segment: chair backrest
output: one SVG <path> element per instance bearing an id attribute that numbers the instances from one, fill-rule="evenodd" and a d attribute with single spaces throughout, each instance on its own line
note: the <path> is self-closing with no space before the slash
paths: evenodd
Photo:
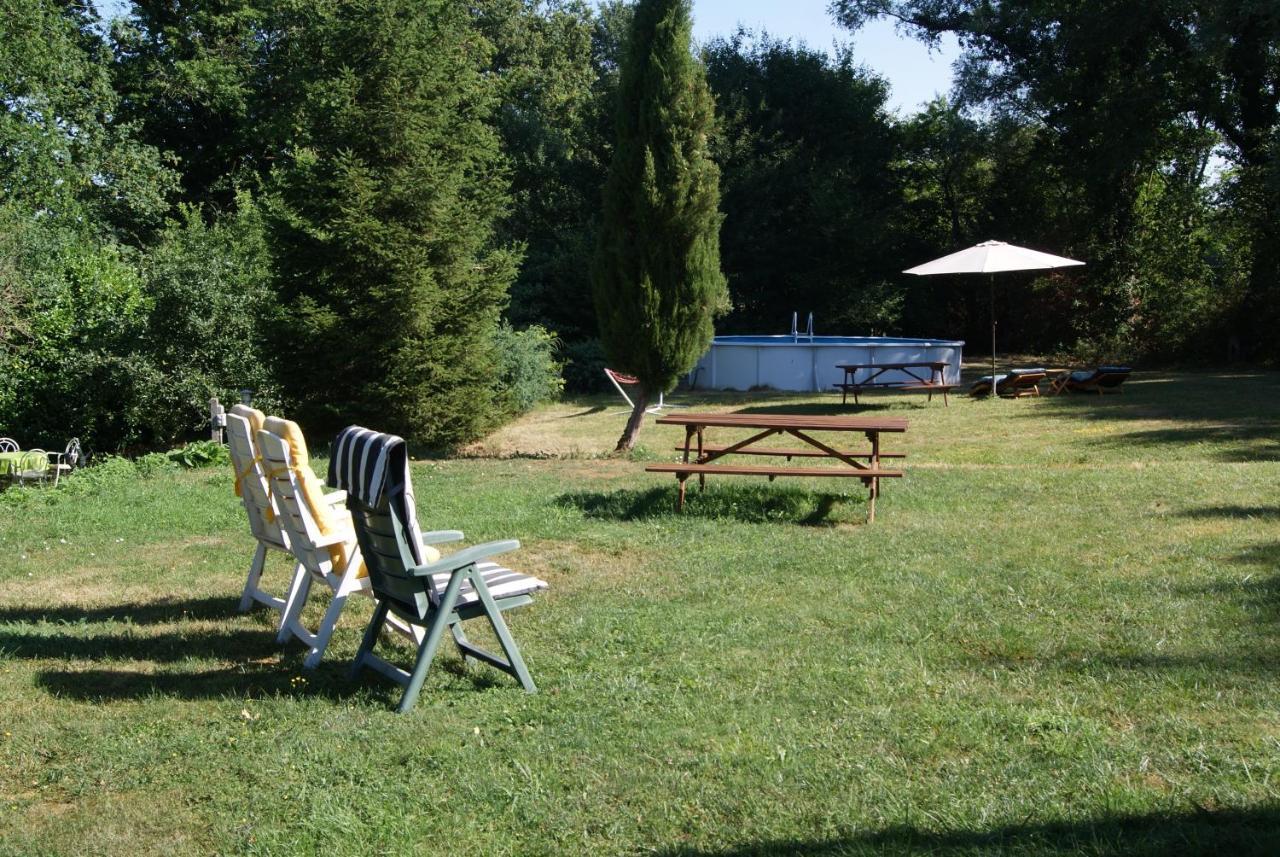
<path id="1" fill-rule="evenodd" d="M 82 456 L 81 443 L 78 438 L 73 437 L 68 442 L 64 451 L 62 461 L 73 469 L 79 466 Z"/>
<path id="2" fill-rule="evenodd" d="M 11 438 L 5 437 L 0 437 L 0 452 L 16 452 L 20 451 L 20 447 L 16 441 Z"/>
<path id="3" fill-rule="evenodd" d="M 1129 376 L 1132 370 L 1128 367 L 1110 366 L 1100 366 L 1096 371 L 1094 377 L 1094 381 L 1098 386 L 1111 388 L 1118 386 L 1124 382 Z"/>
<path id="4" fill-rule="evenodd" d="M 20 478 L 33 478 L 41 476 L 49 470 L 49 457 L 45 450 L 34 448 L 22 453 L 19 459 L 17 468 Z"/>
<path id="5" fill-rule="evenodd" d="M 376 595 L 391 602 L 404 614 L 412 618 L 425 619 L 437 595 L 431 578 L 411 576 L 409 570 L 439 556 L 422 545 L 422 536 L 417 522 L 415 500 L 408 465 L 407 447 L 401 438 L 353 426 L 341 432 L 335 440 L 328 476 L 328 485 L 347 490 L 347 504 L 369 575 L 370 583 Z"/>
<path id="6" fill-rule="evenodd" d="M 377 507 L 370 507 L 358 499 L 349 498 L 348 505 L 363 559 L 368 570 L 370 584 L 376 596 L 391 602 L 404 614 L 412 618 L 426 620 L 436 593 L 430 577 L 414 577 L 408 570 L 419 564 L 410 547 L 416 539 L 416 522 L 408 527 L 386 497 Z"/>
<path id="7" fill-rule="evenodd" d="M 347 545 L 341 543 L 318 549 L 316 543 L 326 536 L 351 534 L 350 515 L 336 509 L 325 500 L 322 484 L 311 469 L 304 436 L 296 422 L 268 416 L 257 436 L 270 492 L 277 505 L 278 516 L 297 557 L 300 551 L 315 553 L 326 550 L 336 570 L 344 570 L 351 555 Z"/>
<path id="8" fill-rule="evenodd" d="M 235 489 L 245 508 L 252 534 L 261 541 L 288 549 L 288 535 L 282 530 L 268 487 L 265 470 L 256 442 L 256 432 L 260 429 L 265 418 L 260 411 L 237 404 L 226 414 L 228 443 L 235 475 Z"/>
<path id="9" fill-rule="evenodd" d="M 316 551 L 315 543 L 323 537 L 310 506 L 305 502 L 295 471 L 293 455 L 289 445 L 282 437 L 265 430 L 260 430 L 256 437 L 261 453 L 270 493 L 277 509 L 277 519 L 288 536 L 293 550 Z"/>

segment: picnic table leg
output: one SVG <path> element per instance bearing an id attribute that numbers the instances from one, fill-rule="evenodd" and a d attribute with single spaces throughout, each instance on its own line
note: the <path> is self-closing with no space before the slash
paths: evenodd
<path id="1" fill-rule="evenodd" d="M 878 432 L 868 432 L 867 436 L 871 443 L 870 466 L 873 471 L 878 471 L 880 464 L 880 440 Z M 875 504 L 878 494 L 879 481 L 877 477 L 872 477 L 869 482 L 868 525 L 875 522 Z"/>
<path id="2" fill-rule="evenodd" d="M 686 481 L 689 474 L 685 473 L 681 473 L 676 475 L 679 483 L 677 505 L 677 512 L 682 512 L 685 499 L 686 489 Z"/>
<path id="3" fill-rule="evenodd" d="M 695 430 L 693 426 L 686 426 L 686 437 L 684 445 L 683 458 L 683 463 L 688 463 L 691 449 L 691 442 Z"/>
<path id="4" fill-rule="evenodd" d="M 698 460 L 701 464 L 704 454 L 704 430 L 700 425 L 697 429 Z M 699 486 L 700 490 L 705 490 L 705 474 L 699 473 Z"/>

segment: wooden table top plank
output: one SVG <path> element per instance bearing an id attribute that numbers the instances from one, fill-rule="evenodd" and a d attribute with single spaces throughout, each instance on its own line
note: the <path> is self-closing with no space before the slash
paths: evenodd
<path id="1" fill-rule="evenodd" d="M 674 463 L 672 464 L 651 464 L 646 466 L 646 472 L 668 473 L 709 474 L 808 477 L 845 477 L 869 479 L 874 478 L 899 478 L 905 476 L 902 470 L 860 470 L 849 468 L 793 467 L 773 467 L 753 465 L 730 465 L 716 464 Z"/>
<path id="2" fill-rule="evenodd" d="M 886 363 L 874 364 L 848 364 L 840 363 L 836 364 L 836 368 L 847 370 L 874 369 L 895 370 L 909 368 L 944 368 L 950 364 L 944 361 L 929 361 L 925 362 Z"/>
<path id="3" fill-rule="evenodd" d="M 803 429 L 819 431 L 906 432 L 909 426 L 908 419 L 870 418 L 851 416 L 800 415 L 793 414 L 686 413 L 664 415 L 656 420 L 657 424 L 714 427 L 735 427 L 769 429 Z"/>
<path id="4" fill-rule="evenodd" d="M 752 447 L 746 450 L 740 450 L 735 454 L 746 454 L 764 456 L 814 458 L 831 458 L 829 454 L 812 447 L 792 447 L 788 448 L 772 447 Z M 730 446 L 711 444 L 706 444 L 700 449 L 705 453 L 724 452 Z M 879 458 L 906 458 L 908 453 L 898 452 L 888 452 L 880 451 Z M 868 458 L 871 453 L 863 451 L 842 451 L 847 457 Z M 682 445 L 673 447 L 676 452 L 683 452 L 685 447 Z M 692 452 L 698 451 L 696 447 L 691 447 Z"/>

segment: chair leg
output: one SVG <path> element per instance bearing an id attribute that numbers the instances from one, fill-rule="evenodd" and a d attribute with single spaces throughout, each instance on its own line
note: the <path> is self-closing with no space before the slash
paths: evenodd
<path id="1" fill-rule="evenodd" d="M 356 577 L 357 563 L 351 561 L 348 565 L 333 596 L 330 604 L 315 635 L 311 650 L 304 660 L 304 668 L 314 669 L 323 657 L 325 650 L 343 610 L 346 601 L 350 594 L 361 589 L 363 581 Z"/>
<path id="2" fill-rule="evenodd" d="M 333 595 L 331 602 L 316 633 L 313 644 L 303 663 L 304 669 L 313 669 L 317 667 L 323 656 L 337 623 L 348 596 L 346 592 L 339 591 Z"/>
<path id="3" fill-rule="evenodd" d="M 265 564 L 266 546 L 259 541 L 247 578 L 238 607 L 239 612 L 244 613 L 250 609 L 254 600 L 254 593 L 259 587 L 260 578 Z"/>
<path id="4" fill-rule="evenodd" d="M 476 662 L 476 659 L 469 655 L 466 646 L 470 644 L 460 621 L 450 624 L 450 630 L 457 646 L 463 658 L 464 666 L 468 666 Z"/>
<path id="5" fill-rule="evenodd" d="M 537 688 L 524 662 L 518 646 L 486 586 L 481 582 L 475 586 L 478 595 L 486 610 L 486 615 L 500 643 L 515 676 L 521 684 L 526 693 L 537 693 Z M 475 576 L 480 577 L 478 571 Z"/>
<path id="6" fill-rule="evenodd" d="M 379 600 L 376 605 L 375 611 L 365 632 L 360 646 L 349 670 L 349 679 L 355 679 L 361 670 L 366 655 L 370 654 L 376 645 L 379 635 L 389 613 L 389 607 L 386 602 Z"/>
<path id="7" fill-rule="evenodd" d="M 466 575 L 455 572 L 441 598 L 436 614 L 425 639 L 419 650 L 411 676 L 397 709 L 398 713 L 405 713 L 415 705 L 450 616 L 456 605 L 459 591 Z"/>
<path id="8" fill-rule="evenodd" d="M 284 610 L 282 611 L 280 627 L 277 636 L 277 643 L 282 644 L 288 641 L 291 632 L 291 626 L 298 621 L 302 608 L 306 601 L 312 584 L 312 577 L 303 564 L 299 563 L 296 567 Z"/>

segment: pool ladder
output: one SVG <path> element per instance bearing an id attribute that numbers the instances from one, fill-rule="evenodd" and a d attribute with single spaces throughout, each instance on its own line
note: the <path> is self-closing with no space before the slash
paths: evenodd
<path id="1" fill-rule="evenodd" d="M 801 336 L 798 329 L 798 312 L 793 312 L 791 327 L 791 334 L 793 341 L 798 342 Z M 807 329 L 804 335 L 811 343 L 814 338 L 814 316 L 812 312 L 809 312 L 807 320 Z"/>

